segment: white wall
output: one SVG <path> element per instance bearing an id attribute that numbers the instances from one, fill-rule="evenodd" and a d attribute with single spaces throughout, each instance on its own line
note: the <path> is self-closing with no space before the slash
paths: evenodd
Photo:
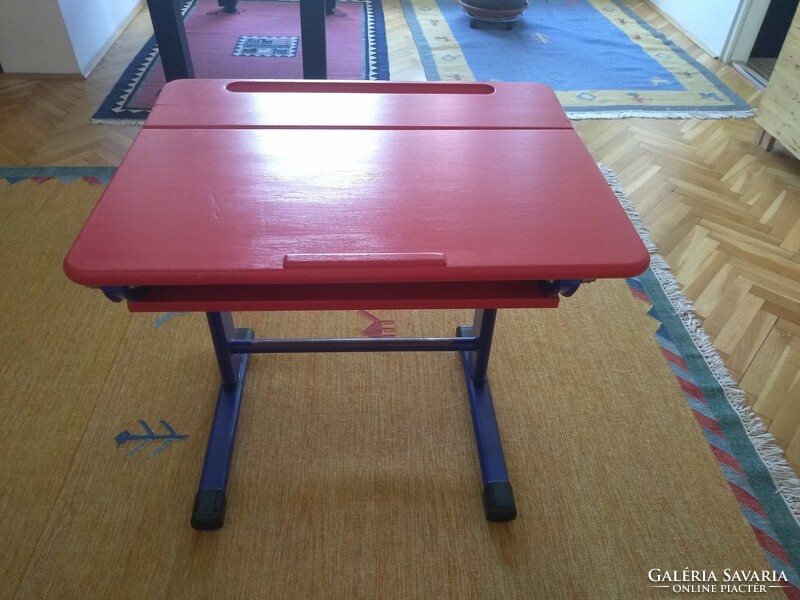
<path id="1" fill-rule="evenodd" d="M 3 2 L 0 8 L 0 62 L 5 73 L 43 73 L 66 74 L 80 72 L 57 0 L 26 0 L 22 1 Z"/>
<path id="2" fill-rule="evenodd" d="M 728 37 L 737 19 L 737 14 L 744 0 L 648 0 L 671 18 L 675 24 L 679 26 L 716 57 L 720 56 L 725 48 Z"/>
<path id="3" fill-rule="evenodd" d="M 120 26 L 125 25 L 140 5 L 142 0 L 58 0 L 65 25 L 70 38 L 75 57 L 81 73 L 93 62 L 100 58 L 98 54 L 106 51 L 119 33 Z"/>
<path id="4" fill-rule="evenodd" d="M 28 73 L 85 75 L 112 43 L 123 27 L 138 9 L 143 0 L 15 0 L 8 2 L 0 2 L 0 63 L 5 73 Z"/>

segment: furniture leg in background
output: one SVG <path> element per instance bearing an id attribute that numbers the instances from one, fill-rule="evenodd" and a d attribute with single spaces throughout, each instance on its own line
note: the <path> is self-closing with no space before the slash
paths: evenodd
<path id="1" fill-rule="evenodd" d="M 146 0 L 150 14 L 162 64 L 164 69 L 166 81 L 195 78 L 195 75 L 179 3 L 174 0 Z M 335 0 L 300 0 L 300 22 L 304 79 L 327 79 L 327 70 L 325 15 L 333 12 L 335 8 Z M 237 0 L 218 0 L 218 4 L 228 13 L 236 12 Z"/>
<path id="2" fill-rule="evenodd" d="M 303 79 L 327 79 L 327 74 L 326 34 L 325 19 L 329 3 L 333 2 L 335 7 L 335 0 L 300 0 L 301 39 L 303 66 Z M 329 11 L 333 13 L 333 8 Z"/>
<path id="3" fill-rule="evenodd" d="M 774 146 L 775 138 L 762 128 L 761 127 L 757 133 L 757 142 L 761 148 L 767 152 L 771 152 Z"/>
<path id="4" fill-rule="evenodd" d="M 194 78 L 194 71 L 187 42 L 185 29 L 179 3 L 174 0 L 146 0 L 159 50 L 160 57 L 167 82 L 179 79 Z"/>

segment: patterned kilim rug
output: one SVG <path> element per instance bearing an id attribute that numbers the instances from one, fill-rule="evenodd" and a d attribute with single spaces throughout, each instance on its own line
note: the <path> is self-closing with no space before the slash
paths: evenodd
<path id="1" fill-rule="evenodd" d="M 188 43 L 196 78 L 303 79 L 299 8 L 297 1 L 241 0 L 237 6 L 239 12 L 232 14 L 222 12 L 215 0 L 187 0 L 183 6 L 184 20 Z M 329 79 L 389 79 L 385 31 L 380 0 L 338 0 L 334 14 L 326 16 L 327 67 Z M 145 119 L 165 81 L 155 39 L 151 37 L 126 69 L 93 117 L 94 123 L 140 123 Z"/>
<path id="2" fill-rule="evenodd" d="M 620 0 L 529 0 L 530 6 L 509 32 L 498 23 L 482 23 L 472 30 L 470 20 L 457 0 L 402 0 L 405 15 L 420 53 L 428 80 L 531 81 L 545 83 L 554 89 L 571 119 L 639 117 L 664 118 L 712 118 L 753 116 L 752 108 L 707 69 L 649 25 Z"/>
<path id="3" fill-rule="evenodd" d="M 110 169 L 0 169 L 0 273 L 1 354 L 0 451 L 0 574 L 6 598 L 348 598 L 659 599 L 679 597 L 776 599 L 800 597 L 800 488 L 772 439 L 745 405 L 662 259 L 653 253 L 652 267 L 639 278 L 588 284 L 556 310 L 500 310 L 489 374 L 520 516 L 512 523 L 487 523 L 483 518 L 477 460 L 459 360 L 443 353 L 257 356 L 252 359 L 232 470 L 226 526 L 217 532 L 195 533 L 187 523 L 216 398 L 218 374 L 202 314 L 134 314 L 65 279 L 60 262 L 112 173 Z M 239 314 L 240 323 L 268 336 L 377 336 L 451 335 L 453 325 L 470 319 L 466 311 L 369 311 Z M 612 173 L 607 178 L 645 236 Z"/>

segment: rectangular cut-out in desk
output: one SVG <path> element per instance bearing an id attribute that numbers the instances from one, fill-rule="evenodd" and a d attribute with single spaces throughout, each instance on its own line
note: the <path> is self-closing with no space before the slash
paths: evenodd
<path id="1" fill-rule="evenodd" d="M 334 128 L 539 129 L 572 129 L 571 125 L 552 90 L 547 86 L 535 83 L 383 82 L 323 81 L 297 81 L 177 80 L 167 84 L 161 92 L 144 128 L 294 128 Z"/>

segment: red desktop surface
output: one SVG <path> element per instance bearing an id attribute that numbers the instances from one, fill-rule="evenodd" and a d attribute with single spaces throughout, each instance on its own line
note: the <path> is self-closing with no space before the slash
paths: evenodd
<path id="1" fill-rule="evenodd" d="M 152 290 L 141 302 L 130 302 L 131 310 L 235 310 L 373 307 L 380 308 L 555 306 L 558 299 L 544 298 L 535 282 L 542 280 L 625 277 L 639 274 L 648 265 L 649 255 L 577 134 L 570 128 L 536 128 L 534 116 L 527 127 L 507 128 L 498 123 L 524 120 L 512 112 L 483 115 L 494 127 L 456 128 L 457 119 L 416 127 L 420 97 L 438 99 L 437 94 L 353 94 L 385 101 L 392 109 L 362 118 L 360 126 L 318 127 L 313 125 L 270 127 L 195 125 L 173 128 L 149 125 L 141 132 L 65 260 L 65 270 L 72 280 L 88 286 L 146 286 Z M 543 86 L 505 84 L 510 96 L 550 111 L 556 98 Z M 446 97 L 476 124 L 488 94 L 450 93 Z M 318 105 L 314 122 L 340 117 L 338 98 L 347 94 L 313 91 Z M 280 106 L 286 95 L 258 93 L 267 116 L 272 97 Z M 185 112 L 185 124 L 203 112 L 193 107 Z M 223 115 L 222 103 L 209 114 Z M 212 84 L 194 80 L 198 90 Z M 372 119 L 381 127 L 361 127 Z M 314 91 L 325 83 L 308 82 Z M 415 110 L 401 111 L 404 102 Z"/>

